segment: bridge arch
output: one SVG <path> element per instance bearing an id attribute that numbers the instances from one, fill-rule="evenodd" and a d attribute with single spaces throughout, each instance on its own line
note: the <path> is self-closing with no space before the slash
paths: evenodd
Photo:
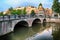
<path id="1" fill-rule="evenodd" d="M 43 22 L 43 23 L 47 21 L 46 20 L 44 17 Z"/>
<path id="2" fill-rule="evenodd" d="M 38 18 L 37 18 L 33 20 L 32 25 L 38 23 L 40 23 L 42 21 Z"/>
<path id="3" fill-rule="evenodd" d="M 23 27 L 27 27 L 28 26 L 28 22 L 26 21 L 20 21 L 16 23 L 13 30 Z"/>

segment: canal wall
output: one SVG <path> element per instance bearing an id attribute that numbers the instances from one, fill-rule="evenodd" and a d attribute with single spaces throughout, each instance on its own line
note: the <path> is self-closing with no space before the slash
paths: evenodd
<path id="1" fill-rule="evenodd" d="M 5 22 L 0 22 L 0 36 L 3 35 L 4 35 L 11 32 L 12 24 L 12 22 L 10 21 L 3 21 Z"/>
<path id="2" fill-rule="evenodd" d="M 48 18 L 47 17 L 46 22 L 56 23 L 60 23 L 60 19 Z"/>

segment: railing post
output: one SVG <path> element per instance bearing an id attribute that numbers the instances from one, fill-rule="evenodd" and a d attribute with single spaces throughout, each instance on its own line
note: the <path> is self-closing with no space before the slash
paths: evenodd
<path id="1" fill-rule="evenodd" d="M 17 18 L 15 14 L 14 17 L 15 20 Z"/>
<path id="2" fill-rule="evenodd" d="M 4 14 L 3 16 L 3 22 L 4 20 Z"/>
<path id="3" fill-rule="evenodd" d="M 31 15 L 29 15 L 29 18 L 31 18 Z"/>
<path id="4" fill-rule="evenodd" d="M 10 22 L 10 15 L 7 15 L 9 20 Z"/>

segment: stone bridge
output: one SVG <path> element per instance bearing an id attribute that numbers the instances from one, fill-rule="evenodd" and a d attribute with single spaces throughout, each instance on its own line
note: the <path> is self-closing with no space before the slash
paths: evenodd
<path id="1" fill-rule="evenodd" d="M 23 25 L 29 27 L 30 27 L 34 24 L 32 23 L 44 23 L 42 22 L 46 20 L 43 18 L 29 18 L 27 19 L 21 19 L 12 21 L 12 28 L 11 28 L 13 32 L 14 27 L 18 24 Z"/>
<path id="2" fill-rule="evenodd" d="M 23 16 L 25 17 L 21 17 L 15 16 L 17 17 L 13 16 L 2 16 L 4 17 L 0 17 L 0 35 L 3 35 L 12 31 L 14 31 L 15 26 L 19 24 L 19 25 L 23 25 L 29 27 L 31 27 L 33 23 L 43 23 L 43 21 L 45 21 L 44 17 L 41 17 L 43 18 L 36 16 L 38 17 L 27 17 Z"/>
<path id="3" fill-rule="evenodd" d="M 30 27 L 34 24 L 32 23 L 37 23 L 50 22 L 60 22 L 60 19 L 52 18 L 48 18 L 37 16 L 32 17 L 28 16 L 24 16 L 24 18 L 22 15 L 22 17 L 18 15 L 13 15 L 9 16 L 0 16 L 0 35 L 3 35 L 8 33 L 14 31 L 14 29 L 19 23 L 19 25 L 23 25 L 27 27 Z"/>

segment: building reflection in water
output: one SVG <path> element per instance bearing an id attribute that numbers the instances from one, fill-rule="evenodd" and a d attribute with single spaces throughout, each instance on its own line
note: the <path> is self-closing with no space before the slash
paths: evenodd
<path id="1" fill-rule="evenodd" d="M 48 27 L 44 27 L 43 25 L 46 25 L 44 24 L 42 25 L 39 25 L 43 27 L 40 27 L 39 31 L 35 34 L 32 36 L 27 38 L 26 40 L 29 40 L 27 39 L 32 40 L 53 40 L 52 31 L 52 27 L 50 26 L 52 25 L 45 24 L 48 25 Z"/>

